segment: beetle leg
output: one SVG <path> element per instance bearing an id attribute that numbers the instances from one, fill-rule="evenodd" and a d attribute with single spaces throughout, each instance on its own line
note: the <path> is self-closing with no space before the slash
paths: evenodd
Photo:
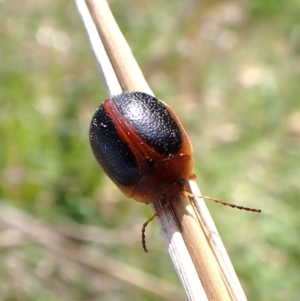
<path id="1" fill-rule="evenodd" d="M 153 220 L 154 220 L 155 217 L 160 216 L 160 215 L 164 210 L 170 206 L 170 200 L 168 200 L 163 206 L 163 207 L 158 210 L 160 211 L 158 211 L 144 223 L 143 224 L 141 232 L 142 232 L 142 242 L 143 248 L 146 253 L 148 253 L 148 251 L 146 245 L 146 238 L 145 233 L 147 225 Z"/>

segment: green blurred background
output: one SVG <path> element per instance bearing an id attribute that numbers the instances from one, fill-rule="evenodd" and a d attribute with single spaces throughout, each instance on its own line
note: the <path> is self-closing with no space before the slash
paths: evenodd
<path id="1" fill-rule="evenodd" d="M 186 128 L 194 145 L 195 171 L 202 193 L 238 204 L 262 209 L 262 214 L 247 213 L 208 203 L 211 212 L 249 300 L 261 301 L 300 300 L 300 153 L 300 32 L 300 1 L 247 0 L 243 1 L 124 1 L 110 1 L 113 13 L 156 96 L 169 104 L 178 114 Z M 0 300 L 66 300 L 168 300 L 151 293 L 153 284 L 141 277 L 148 291 L 112 277 L 101 263 L 124 264 L 129 269 L 142 271 L 171 286 L 172 291 L 182 290 L 155 222 L 147 228 L 148 255 L 143 252 L 140 241 L 141 224 L 152 214 L 149 207 L 125 198 L 98 167 L 90 149 L 88 138 L 89 123 L 94 110 L 107 97 L 80 18 L 72 1 L 0 1 L 0 29 L 1 37 L 0 62 L 0 133 L 1 137 L 0 158 Z M 80 251 L 79 257 L 101 265 L 96 271 L 78 259 L 67 259 L 58 251 L 50 250 L 53 246 L 70 253 Z M 35 239 L 31 236 L 44 228 L 48 229 Z M 135 276 L 128 271 L 127 278 L 131 281 Z M 62 240 L 55 240 L 51 235 L 52 231 Z M 44 245 L 38 242 L 41 237 L 46 241 Z M 19 228 L 10 223 L 20 223 Z M 67 247 L 64 240 L 71 242 Z"/>

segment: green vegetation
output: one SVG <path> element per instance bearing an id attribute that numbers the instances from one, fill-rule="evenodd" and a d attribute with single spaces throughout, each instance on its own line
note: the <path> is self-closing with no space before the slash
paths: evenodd
<path id="1" fill-rule="evenodd" d="M 190 135 L 194 147 L 197 181 L 203 193 L 234 203 L 263 209 L 260 215 L 230 209 L 214 204 L 208 205 L 249 300 L 262 301 L 299 300 L 300 290 L 300 99 L 300 2 L 295 0 L 286 2 L 263 0 L 227 2 L 221 1 L 190 1 L 112 1 L 111 6 L 116 18 L 156 96 L 171 105 L 178 114 Z M 85 253 L 101 262 L 100 254 L 145 271 L 181 289 L 155 222 L 147 230 L 147 238 L 150 254 L 143 254 L 140 241 L 140 225 L 152 214 L 149 207 L 124 198 L 98 167 L 90 149 L 88 138 L 89 123 L 94 110 L 106 96 L 84 29 L 73 2 L 49 1 L 27 1 L 26 6 L 14 1 L 0 1 L 1 62 L 0 75 L 0 178 L 1 211 L 0 216 L 0 300 L 60 301 L 77 300 L 165 300 L 119 281 L 104 273 L 98 273 L 35 244 L 29 236 L 24 237 L 5 222 L 4 217 L 21 221 L 13 212 L 7 210 L 6 204 L 17 208 L 64 234 L 71 226 L 73 245 L 62 249 L 84 248 Z M 94 242 L 83 241 L 88 237 L 75 238 L 78 225 L 95 227 L 102 234 L 93 238 Z"/>

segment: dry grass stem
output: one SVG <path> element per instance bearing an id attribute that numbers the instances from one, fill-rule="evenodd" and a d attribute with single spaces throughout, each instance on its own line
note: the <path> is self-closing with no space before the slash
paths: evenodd
<path id="1" fill-rule="evenodd" d="M 199 206 L 196 199 L 192 202 L 187 196 L 180 196 L 176 200 L 172 201 L 171 208 L 166 209 L 158 219 L 163 236 L 168 246 L 170 255 L 184 288 L 189 300 L 247 300 L 240 285 L 228 256 L 208 211 L 204 203 Z M 89 9 L 108 57 L 112 65 L 123 91 L 141 91 L 152 94 L 150 89 L 132 54 L 128 45 L 117 25 L 106 1 L 85 0 Z M 194 187 L 195 184 L 191 184 L 191 192 L 197 195 L 201 194 L 199 189 Z M 151 206 L 155 212 L 161 208 L 160 202 L 156 202 Z M 105 77 L 105 69 L 101 72 Z M 214 240 L 210 239 L 214 236 Z"/>

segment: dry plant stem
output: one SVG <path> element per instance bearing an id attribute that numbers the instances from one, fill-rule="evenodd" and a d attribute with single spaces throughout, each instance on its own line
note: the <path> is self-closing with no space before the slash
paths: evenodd
<path id="1" fill-rule="evenodd" d="M 102 42 L 99 36 L 97 29 L 84 0 L 75 0 L 80 14 L 86 29 L 87 34 L 88 36 L 98 64 L 106 89 L 109 94 L 113 95 L 121 93 L 122 89 L 116 76 L 114 69 L 112 65 Z"/>
<path id="2" fill-rule="evenodd" d="M 205 301 L 208 300 L 205 292 L 198 276 L 194 265 L 179 230 L 172 212 L 169 207 L 163 212 L 161 216 L 157 218 L 159 224 L 165 241 L 169 248 L 169 253 L 175 268 L 183 285 L 184 289 L 189 300 L 201 300 Z M 89 33 L 89 22 L 84 21 L 90 19 L 90 16 L 84 16 L 87 11 L 84 0 L 75 0 L 87 30 Z M 110 20 L 115 24 L 113 17 L 111 14 L 108 6 L 102 3 L 101 12 L 105 15 L 110 17 L 105 24 L 108 31 L 110 27 Z M 110 56 L 116 56 L 116 59 L 120 61 L 120 65 L 123 61 L 129 62 L 124 58 L 119 56 L 125 52 L 119 52 L 115 53 L 110 43 L 104 41 L 108 49 Z M 109 82 L 109 77 L 116 76 L 110 72 L 106 72 L 104 68 L 101 72 L 107 82 Z M 122 49 L 124 44 L 128 48 L 126 42 L 123 38 L 119 44 L 120 49 Z M 118 90 L 118 86 L 116 89 L 110 85 L 106 85 L 113 90 L 108 91 L 109 94 L 114 94 L 114 90 Z M 156 208 L 161 204 L 156 203 L 151 205 L 154 212 L 157 212 Z M 108 60 L 108 56 L 102 56 L 97 58 L 98 61 Z M 144 90 L 151 94 L 151 91 L 146 82 L 144 84 L 145 88 Z M 122 76 L 117 72 L 120 70 L 115 70 L 119 75 L 120 81 L 122 81 Z M 106 65 L 106 63 L 100 63 L 100 67 Z M 136 89 L 143 91 L 143 89 L 137 87 Z M 133 57 L 129 60 L 135 62 Z M 97 55 L 98 51 L 94 51 L 95 55 Z M 93 48 L 94 43 L 91 44 Z M 135 71 L 133 74 L 137 74 Z"/>
<path id="3" fill-rule="evenodd" d="M 143 75 L 126 41 L 112 15 L 106 1 L 101 0 L 97 1 L 91 0 L 85 0 L 88 6 L 92 15 L 101 38 L 115 70 L 123 91 L 142 91 L 148 93 L 152 93 L 148 85 L 145 80 Z M 113 52 L 113 55 L 109 55 Z"/>
<path id="4" fill-rule="evenodd" d="M 165 241 L 169 248 L 169 253 L 189 300 L 208 300 L 199 278 L 192 260 L 177 226 L 177 225 L 172 212 L 169 207 L 158 219 L 159 224 Z M 113 17 L 109 11 L 109 7 L 102 2 L 101 11 L 106 17 L 109 16 L 109 19 L 103 24 L 108 28 L 110 28 L 110 20 L 115 24 Z M 113 55 L 118 57 L 116 59 L 120 60 L 120 66 L 129 60 L 123 59 L 123 57 L 125 52 L 121 51 L 109 55 Z M 84 0 L 76 0 L 76 1 L 79 11 L 83 5 L 85 12 Z M 119 44 L 120 49 L 124 48 L 121 42 L 125 43 L 125 49 L 128 46 L 123 38 Z M 102 74 L 106 77 L 111 76 L 110 72 L 106 73 L 106 70 L 102 70 Z M 151 93 L 151 91 L 146 82 L 144 91 Z M 152 209 L 156 212 L 155 208 L 160 205 L 157 203 L 151 205 Z M 115 70 L 117 74 L 123 73 L 123 69 Z M 103 56 L 96 61 L 106 60 L 106 56 Z M 129 89 L 129 90 L 136 89 L 143 91 L 143 89 L 138 87 Z M 83 11 L 81 14 L 84 23 L 86 18 L 83 15 Z M 87 31 L 89 31 L 89 26 L 85 24 Z M 133 57 L 131 57 L 130 61 L 135 61 Z M 114 94 L 111 90 L 107 93 Z M 100 63 L 100 67 L 106 65 Z M 86 19 L 90 19 L 89 15 Z M 81 5 L 78 5 L 79 1 Z M 122 76 L 118 77 L 122 79 Z M 110 41 L 107 42 L 109 45 Z"/>
<path id="5" fill-rule="evenodd" d="M 247 300 L 240 285 L 224 247 L 219 249 L 219 244 L 211 244 L 211 234 L 214 230 L 209 229 L 210 223 L 202 223 L 205 219 L 201 218 L 196 214 L 191 205 L 189 198 L 182 196 L 172 203 L 173 212 L 168 209 L 163 212 L 158 219 L 164 237 L 169 244 L 169 251 L 175 267 L 182 282 L 186 292 L 190 300 Z M 123 90 L 134 90 L 143 91 L 151 94 L 151 91 L 146 82 L 135 60 L 110 11 L 106 1 L 102 0 L 97 1 L 93 0 L 86 0 L 91 11 L 95 23 L 99 32 L 107 53 L 117 75 Z M 182 259 L 191 257 L 194 263 L 180 264 Z M 182 242 L 181 235 L 176 230 L 176 223 L 181 229 L 185 244 L 180 245 Z M 152 204 L 152 208 L 156 211 L 160 209 L 161 204 L 157 202 Z M 206 296 L 201 289 L 200 281 L 195 272 L 196 270 L 205 290 Z M 222 244 L 221 240 L 216 231 L 214 233 Z M 207 208 L 205 214 L 210 218 Z"/>
<path id="6" fill-rule="evenodd" d="M 193 205 L 195 205 L 195 213 L 197 217 L 199 222 L 202 226 L 208 240 L 211 246 L 213 252 L 218 262 L 219 266 L 220 272 L 229 291 L 234 300 L 240 300 L 247 301 L 246 297 L 229 258 L 226 251 L 217 229 L 208 211 L 205 201 L 202 198 L 196 197 L 193 200 Z M 195 181 L 189 181 L 191 192 L 195 195 L 201 195 L 200 191 Z"/>
<path id="7" fill-rule="evenodd" d="M 219 269 L 218 263 L 211 249 L 211 247 L 208 243 L 204 230 L 199 232 L 199 222 L 193 207 L 188 198 L 184 196 L 180 196 L 176 201 L 176 206 L 172 206 L 175 215 L 180 224 L 183 237 L 190 243 L 188 248 L 196 268 L 198 274 L 201 280 L 205 278 L 205 290 L 209 300 L 232 300 L 228 292 Z"/>

